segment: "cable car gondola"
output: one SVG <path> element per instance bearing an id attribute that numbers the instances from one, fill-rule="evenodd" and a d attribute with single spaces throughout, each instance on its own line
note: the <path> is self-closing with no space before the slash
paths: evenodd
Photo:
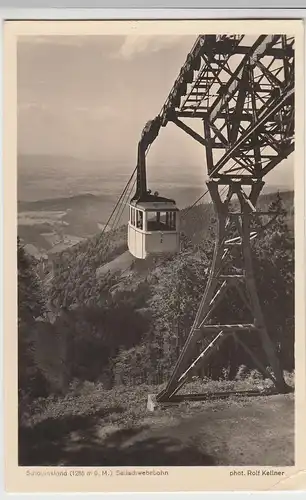
<path id="1" fill-rule="evenodd" d="M 155 194 L 146 193 L 141 199 L 132 199 L 129 206 L 128 241 L 128 246 L 130 253 L 139 259 L 144 259 L 148 256 L 153 254 L 172 253 L 179 251 L 179 212 L 174 200 L 168 199 Z"/>
<path id="2" fill-rule="evenodd" d="M 179 221 L 179 211 L 174 200 L 159 196 L 158 192 L 151 195 L 151 191 L 147 190 L 146 177 L 145 155 L 148 142 L 147 136 L 152 130 L 152 125 L 155 126 L 154 122 L 149 122 L 145 128 L 138 146 L 137 181 L 136 193 L 129 203 L 128 242 L 128 247 L 131 254 L 139 259 L 144 259 L 150 255 L 169 253 L 175 253 L 179 251 L 180 244 Z"/>

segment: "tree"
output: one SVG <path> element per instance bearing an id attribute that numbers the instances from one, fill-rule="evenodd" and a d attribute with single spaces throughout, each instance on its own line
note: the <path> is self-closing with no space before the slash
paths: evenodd
<path id="1" fill-rule="evenodd" d="M 43 295 L 42 286 L 38 274 L 35 270 L 34 264 L 30 256 L 27 255 L 19 237 L 17 239 L 17 255 L 18 277 L 18 317 L 19 323 L 27 323 L 32 321 L 39 317 L 43 317 L 47 311 L 45 299 Z"/>
<path id="2" fill-rule="evenodd" d="M 269 333 L 276 345 L 283 368 L 291 371 L 294 367 L 294 236 L 288 225 L 287 221 L 288 215 L 281 197 L 279 193 L 269 206 L 269 210 L 279 214 L 266 230 L 261 238 L 254 244 L 254 268 L 257 281 L 258 290 L 267 326 Z"/>
<path id="3" fill-rule="evenodd" d="M 148 304 L 152 314 L 152 325 L 150 335 L 147 344 L 153 370 L 158 370 L 170 372 L 189 333 L 200 299 L 205 287 L 209 265 L 209 261 L 205 252 L 202 248 L 187 244 L 177 256 L 173 257 L 163 264 L 159 266 L 151 273 L 150 278 L 152 293 Z"/>
<path id="4" fill-rule="evenodd" d="M 42 287 L 38 275 L 35 270 L 35 266 L 31 257 L 27 255 L 23 246 L 18 237 L 17 242 L 18 289 L 18 380 L 20 401 L 25 396 L 32 396 L 44 394 L 46 389 L 46 382 L 44 377 L 34 361 L 34 356 L 33 333 L 35 329 L 37 319 L 44 317 L 47 311 L 46 302 L 43 293 Z"/>

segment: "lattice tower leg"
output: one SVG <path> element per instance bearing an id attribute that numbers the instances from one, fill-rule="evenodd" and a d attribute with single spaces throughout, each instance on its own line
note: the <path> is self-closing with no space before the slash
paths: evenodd
<path id="1" fill-rule="evenodd" d="M 254 182 L 249 195 L 247 195 L 242 184 L 237 182 L 229 184 L 226 198 L 222 202 L 219 184 L 213 180 L 207 183 L 217 216 L 217 231 L 213 259 L 208 280 L 202 299 L 189 335 L 175 366 L 166 388 L 157 397 L 157 401 L 169 401 L 186 382 L 198 371 L 200 367 L 213 353 L 216 349 L 229 335 L 233 336 L 252 358 L 263 375 L 270 377 L 279 392 L 286 392 L 287 388 L 273 344 L 268 334 L 257 291 L 256 286 L 252 261 L 251 240 L 257 233 L 251 229 L 252 218 L 258 216 L 255 206 L 264 183 L 260 181 Z M 226 324 L 212 323 L 212 316 L 216 308 L 226 296 L 227 291 L 232 287 L 236 289 L 242 303 L 250 311 L 252 319 L 249 323 L 243 322 Z M 257 331 L 260 336 L 263 349 L 273 373 L 271 373 L 246 344 L 241 337 L 246 335 L 251 331 Z M 201 338 L 212 334 L 216 334 L 213 338 L 199 355 L 195 357 L 196 346 Z M 232 263 L 232 258 L 239 253 L 241 258 L 241 271 L 237 273 Z M 237 200 L 239 211 L 232 212 L 230 208 L 234 196 Z"/>

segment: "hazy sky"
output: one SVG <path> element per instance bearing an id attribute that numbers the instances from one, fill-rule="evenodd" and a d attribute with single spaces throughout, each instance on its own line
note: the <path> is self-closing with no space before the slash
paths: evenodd
<path id="1" fill-rule="evenodd" d="M 102 36 L 57 36 L 41 37 L 29 36 L 18 41 L 18 153 L 35 154 L 62 155 L 91 160 L 98 160 L 102 163 L 130 171 L 135 167 L 137 145 L 143 125 L 158 114 L 196 37 L 190 36 Z M 194 173 L 205 171 L 205 153 L 203 147 L 171 123 L 160 134 L 149 153 L 148 164 L 152 163 L 159 168 L 187 165 L 194 167 Z M 288 164 L 272 176 L 272 181 L 281 184 L 292 183 L 290 170 Z"/>

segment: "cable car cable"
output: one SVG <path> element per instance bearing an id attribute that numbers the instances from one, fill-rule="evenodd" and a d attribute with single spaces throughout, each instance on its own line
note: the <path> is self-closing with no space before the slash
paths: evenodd
<path id="1" fill-rule="evenodd" d="M 109 226 L 111 220 L 116 211 L 118 206 L 119 206 L 120 202 L 124 196 L 128 187 L 134 176 L 137 170 L 137 166 L 136 166 L 126 185 L 119 198 L 116 204 L 107 221 L 101 233 L 100 232 L 101 237 L 104 233 L 107 227 L 108 226 Z"/>
<path id="2" fill-rule="evenodd" d="M 112 230 L 115 230 L 118 226 L 122 217 L 124 210 L 126 207 L 129 199 L 131 195 L 136 183 L 136 178 L 129 192 L 125 193 L 127 194 L 126 199 L 124 204 L 123 201 L 121 205 L 121 209 L 120 213 L 118 210 L 118 215 L 115 220 L 113 224 Z"/>
<path id="3" fill-rule="evenodd" d="M 113 221 L 113 227 L 111 228 L 112 230 L 116 229 L 117 225 L 121 218 L 125 207 L 126 206 L 137 181 L 137 177 L 134 181 L 133 185 L 130 190 L 129 194 L 128 194 L 125 203 L 124 200 L 124 196 L 126 195 L 128 187 L 137 171 L 138 167 L 138 165 L 137 164 L 127 184 L 124 189 L 124 190 L 119 199 L 111 215 L 108 220 L 107 224 L 109 224 L 111 219 L 115 212 L 118 205 L 119 205 L 121 199 L 122 201 L 121 206 L 121 210 L 118 220 L 116 216 L 114 223 Z M 151 147 L 150 143 L 145 153 L 145 157 L 146 157 Z M 124 204 L 123 208 L 122 209 L 123 202 Z"/>

